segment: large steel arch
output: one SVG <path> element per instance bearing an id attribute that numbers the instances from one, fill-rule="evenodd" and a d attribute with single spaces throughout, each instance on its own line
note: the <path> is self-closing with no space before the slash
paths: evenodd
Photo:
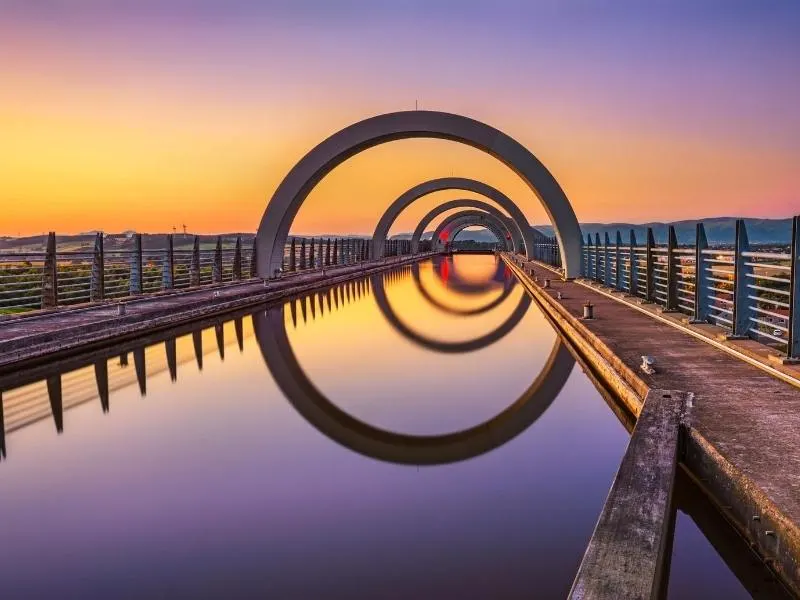
<path id="1" fill-rule="evenodd" d="M 292 349 L 287 335 L 283 307 L 277 306 L 253 314 L 254 333 L 265 362 L 280 389 L 299 414 L 321 433 L 342 446 L 374 459 L 406 465 L 428 465 L 445 464 L 470 459 L 502 446 L 532 425 L 549 407 L 562 390 L 576 362 L 558 336 L 540 374 L 523 394 L 497 415 L 482 423 L 464 430 L 436 435 L 417 435 L 394 432 L 374 426 L 352 416 L 337 406 L 319 391 L 303 370 Z"/>
<path id="2" fill-rule="evenodd" d="M 499 218 L 507 222 L 507 227 L 510 233 L 514 252 L 521 252 L 524 244 L 521 234 L 515 222 L 493 205 L 481 200 L 475 199 L 456 199 L 444 203 L 436 207 L 423 216 L 412 235 L 411 242 L 411 252 L 415 254 L 419 251 L 419 245 L 421 237 L 429 223 L 439 215 L 449 210 L 457 208 L 476 208 L 482 210 Z"/>
<path id="3" fill-rule="evenodd" d="M 426 181 L 411 188 L 398 197 L 387 209 L 381 218 L 373 233 L 373 256 L 382 256 L 389 230 L 396 219 L 404 209 L 420 198 L 431 193 L 446 190 L 457 190 L 474 192 L 492 200 L 507 212 L 514 223 L 517 236 L 524 243 L 528 257 L 533 258 L 532 251 L 528 252 L 527 247 L 533 248 L 535 244 L 534 233 L 521 209 L 507 196 L 497 189 L 478 180 L 460 177 L 446 177 Z"/>
<path id="4" fill-rule="evenodd" d="M 434 249 L 441 244 L 441 239 L 443 235 L 447 236 L 446 240 L 451 240 L 458 233 L 465 228 L 471 226 L 483 226 L 490 230 L 498 239 L 501 244 L 505 241 L 504 232 L 504 224 L 492 215 L 476 210 L 463 210 L 448 216 L 438 225 L 434 233 L 431 241 Z"/>
<path id="5" fill-rule="evenodd" d="M 579 276 L 581 269 L 581 233 L 575 214 L 565 194 L 551 173 L 533 154 L 511 137 L 488 125 L 461 115 L 432 111 L 404 111 L 385 114 L 363 120 L 347 127 L 329 137 L 307 153 L 289 172 L 275 191 L 263 215 L 257 234 L 257 266 L 260 277 L 270 278 L 279 273 L 282 266 L 284 248 L 291 224 L 307 196 L 324 176 L 347 159 L 369 148 L 395 140 L 414 138 L 436 138 L 459 142 L 479 149 L 495 157 L 515 171 L 540 199 L 554 226 L 560 247 L 566 277 Z M 530 257 L 532 250 L 525 248 Z"/>

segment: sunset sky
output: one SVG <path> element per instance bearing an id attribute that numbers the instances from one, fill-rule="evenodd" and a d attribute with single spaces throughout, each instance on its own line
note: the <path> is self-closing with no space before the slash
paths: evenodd
<path id="1" fill-rule="evenodd" d="M 465 114 L 498 127 L 528 147 L 550 169 L 565 190 L 581 221 L 645 221 L 722 216 L 785 217 L 800 211 L 800 2 L 769 0 L 494 0 L 488 1 L 268 0 L 0 0 L 0 235 L 107 230 L 168 231 L 185 223 L 192 232 L 254 231 L 277 184 L 296 161 L 324 137 L 357 120 L 380 113 L 419 107 Z M 507 168 L 478 151 L 445 141 L 416 140 L 391 143 L 371 150 L 341 165 L 316 188 L 293 224 L 293 233 L 370 233 L 384 208 L 406 189 L 428 178 L 455 175 L 485 180 L 518 201 L 534 224 L 546 219 L 533 194 Z M 444 192 L 425 199 L 402 214 L 392 232 L 413 230 L 417 219 L 442 200 L 471 196 L 462 192 Z"/>

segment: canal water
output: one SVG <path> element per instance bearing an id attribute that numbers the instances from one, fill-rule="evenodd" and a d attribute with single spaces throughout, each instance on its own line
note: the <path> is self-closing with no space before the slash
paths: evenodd
<path id="1" fill-rule="evenodd" d="M 463 255 L 403 268 L 276 305 L 128 343 L 2 380 L 6 458 L 0 465 L 0 598 L 427 598 L 563 598 L 567 594 L 630 435 L 623 422 L 564 347 L 552 327 L 509 272 L 490 255 Z M 747 598 L 762 571 L 686 480 L 677 518 L 669 592 L 671 598 Z"/>

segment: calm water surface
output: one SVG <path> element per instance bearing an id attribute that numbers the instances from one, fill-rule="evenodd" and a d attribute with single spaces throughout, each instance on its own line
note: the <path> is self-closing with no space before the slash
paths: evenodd
<path id="1" fill-rule="evenodd" d="M 2 382 L 7 456 L 0 469 L 3 503 L 0 512 L 0 598 L 565 598 L 628 441 L 627 429 L 564 348 L 543 315 L 492 256 L 459 256 L 453 260 L 428 262 L 213 324 L 207 323 L 86 357 L 82 364 L 67 364 Z M 675 598 L 737 598 L 750 596 L 691 517 L 679 511 L 669 592 Z"/>

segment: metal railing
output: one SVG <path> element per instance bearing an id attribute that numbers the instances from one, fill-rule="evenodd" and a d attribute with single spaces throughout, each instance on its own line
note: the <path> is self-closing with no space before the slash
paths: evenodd
<path id="1" fill-rule="evenodd" d="M 697 223 L 696 240 L 694 246 L 679 246 L 674 227 L 670 226 L 666 245 L 656 245 L 652 229 L 648 228 L 646 245 L 638 245 L 632 229 L 628 244 L 623 244 L 620 231 L 612 245 L 607 232 L 603 244 L 598 234 L 588 235 L 582 249 L 582 271 L 584 277 L 662 307 L 665 311 L 685 313 L 694 323 L 709 323 L 724 328 L 732 338 L 752 338 L 770 346 L 792 359 L 800 359 L 800 217 L 793 217 L 790 244 L 762 249 L 751 248 L 744 220 L 737 220 L 734 248 L 709 248 L 703 223 Z M 554 266 L 560 266 L 551 258 L 538 259 Z"/>
<path id="2" fill-rule="evenodd" d="M 230 240 L 217 237 L 215 248 L 201 248 L 200 238 L 195 235 L 191 249 L 175 249 L 173 235 L 166 236 L 166 248 L 143 248 L 141 234 L 133 234 L 123 250 L 108 242 L 102 233 L 96 234 L 92 249 L 62 250 L 57 247 L 55 232 L 48 235 L 44 251 L 15 253 L 11 252 L 0 253 L 0 314 L 5 314 L 89 303 L 192 288 L 197 286 L 245 280 L 255 277 L 255 246 L 243 247 L 240 236 Z"/>
<path id="3" fill-rule="evenodd" d="M 535 230 L 533 236 L 534 242 L 533 255 L 534 259 L 558 267 L 562 267 L 561 260 L 560 251 L 556 237 L 548 237 Z"/>
<path id="4" fill-rule="evenodd" d="M 44 251 L 0 253 L 0 315 L 126 298 L 253 279 L 257 274 L 255 237 L 252 244 L 244 246 L 241 235 L 231 239 L 217 236 L 211 244 L 194 235 L 190 243 L 175 249 L 175 236 L 165 235 L 164 248 L 144 248 L 142 234 L 135 234 L 124 240 L 123 248 L 119 247 L 120 238 L 109 240 L 101 233 L 96 234 L 92 248 L 58 249 L 55 232 L 50 232 Z M 364 238 L 317 238 L 291 237 L 285 245 L 282 273 L 292 273 L 340 265 L 349 265 L 371 260 L 371 240 Z M 386 240 L 385 256 L 407 255 L 411 253 L 410 240 Z M 422 243 L 420 249 L 425 252 L 430 244 Z"/>

